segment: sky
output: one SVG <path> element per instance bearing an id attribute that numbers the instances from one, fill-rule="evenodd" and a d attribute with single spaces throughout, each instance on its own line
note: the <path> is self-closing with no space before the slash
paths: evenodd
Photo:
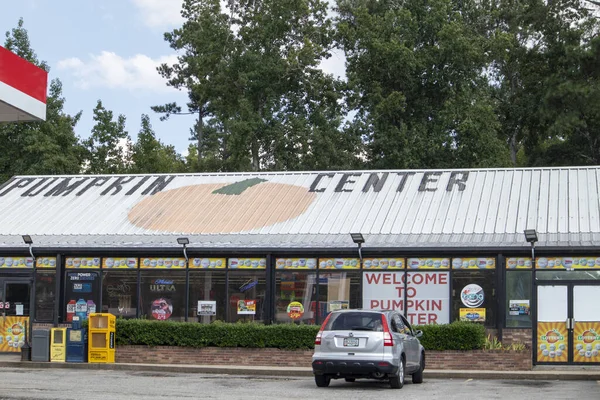
<path id="1" fill-rule="evenodd" d="M 160 121 L 160 116 L 151 110 L 151 106 L 174 102 L 184 106 L 187 99 L 186 93 L 168 87 L 165 80 L 156 71 L 156 67 L 163 63 L 175 63 L 176 55 L 164 40 L 164 33 L 180 26 L 183 21 L 180 14 L 182 0 L 22 0 L 10 2 L 10 6 L 5 5 L 0 13 L 0 29 L 3 33 L 17 26 L 19 18 L 24 18 L 24 27 L 28 31 L 31 44 L 39 59 L 47 62 L 51 68 L 48 80 L 59 78 L 63 84 L 63 94 L 66 100 L 65 111 L 72 116 L 82 110 L 82 117 L 76 128 L 77 135 L 87 139 L 93 126 L 93 110 L 98 100 L 102 100 L 104 106 L 116 114 L 125 114 L 129 136 L 135 141 L 140 127 L 141 114 L 148 114 L 158 138 L 164 143 L 173 145 L 178 152 L 186 154 L 189 143 L 190 129 L 194 122 L 193 116 L 173 116 L 167 121 Z M 336 53 L 321 65 L 324 70 L 339 77 L 345 77 L 343 55 Z M 0 46 L 4 43 L 4 35 L 0 40 Z"/>

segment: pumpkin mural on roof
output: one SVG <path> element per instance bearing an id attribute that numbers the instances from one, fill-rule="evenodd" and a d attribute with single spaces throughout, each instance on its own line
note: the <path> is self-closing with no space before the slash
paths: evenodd
<path id="1" fill-rule="evenodd" d="M 316 198 L 316 194 L 311 192 L 305 187 L 287 184 L 269 182 L 263 179 L 254 178 L 230 184 L 223 183 L 192 185 L 164 191 L 143 199 L 130 210 L 128 218 L 131 223 L 142 228 L 159 231 L 186 233 L 233 233 L 260 228 L 293 219 L 304 213 Z"/>

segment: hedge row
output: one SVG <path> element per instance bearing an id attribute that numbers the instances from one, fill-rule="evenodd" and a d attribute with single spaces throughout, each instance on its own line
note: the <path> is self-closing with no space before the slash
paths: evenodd
<path id="1" fill-rule="evenodd" d="M 218 321 L 210 324 L 141 320 L 133 320 L 117 319 L 116 334 L 116 345 L 180 346 L 185 347 L 234 347 L 296 349 L 314 349 L 314 341 L 320 326 L 289 324 L 264 325 L 257 323 L 226 323 Z M 465 350 L 482 349 L 485 342 L 485 329 L 482 325 L 466 322 L 456 322 L 446 325 L 428 325 L 415 327 L 424 332 L 420 340 L 426 350 Z"/>

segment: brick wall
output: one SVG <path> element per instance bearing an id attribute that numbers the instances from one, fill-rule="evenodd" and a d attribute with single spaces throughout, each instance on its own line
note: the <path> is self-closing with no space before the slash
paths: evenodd
<path id="1" fill-rule="evenodd" d="M 508 329 L 503 329 L 502 334 L 502 340 L 503 344 L 523 343 L 529 346 L 532 346 L 533 337 L 532 339 L 533 332 L 532 329 L 514 329 L 506 328 Z"/>
<path id="2" fill-rule="evenodd" d="M 200 349 L 162 346 L 152 347 L 142 346 L 118 346 L 116 352 L 116 363 L 180 364 L 207 365 L 278 366 L 301 367 L 311 367 L 312 350 L 297 351 L 273 349 L 223 348 L 209 347 Z M 433 369 L 476 370 L 480 369 L 491 370 L 532 370 L 531 354 L 529 350 L 522 352 L 506 352 L 474 351 L 463 352 L 459 351 L 427 352 L 427 369 Z"/>

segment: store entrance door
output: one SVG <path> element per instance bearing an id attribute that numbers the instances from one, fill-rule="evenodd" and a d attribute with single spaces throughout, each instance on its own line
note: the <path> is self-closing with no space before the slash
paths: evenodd
<path id="1" fill-rule="evenodd" d="M 27 280 L 4 279 L 0 279 L 0 352 L 20 352 L 20 347 L 24 344 L 25 336 L 25 330 L 30 328 L 29 319 L 31 300 L 31 281 Z"/>
<path id="2" fill-rule="evenodd" d="M 598 304 L 600 300 L 600 285 L 596 283 L 585 284 L 581 283 L 542 285 L 537 285 L 537 323 L 535 336 L 537 353 L 536 364 L 600 364 L 600 308 Z"/>

